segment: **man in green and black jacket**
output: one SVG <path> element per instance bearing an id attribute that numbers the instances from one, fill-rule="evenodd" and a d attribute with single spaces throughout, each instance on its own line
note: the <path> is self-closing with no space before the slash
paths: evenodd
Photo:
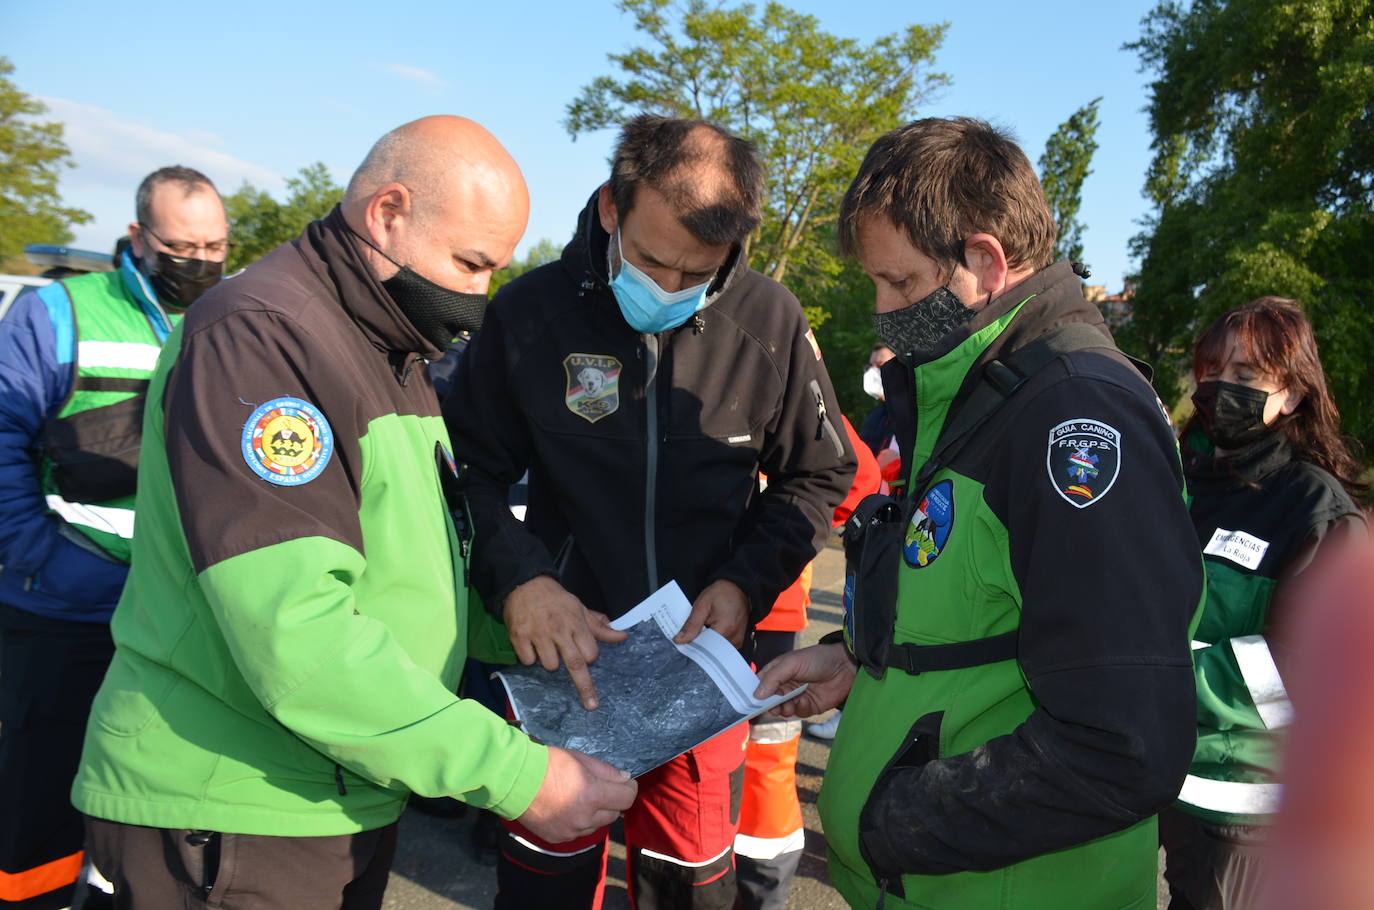
<path id="1" fill-rule="evenodd" d="M 831 879 L 853 905 L 932 908 L 1154 908 L 1156 873 L 1155 813 L 1173 801 L 1192 755 L 1194 716 L 1189 634 L 1201 596 L 1201 566 L 1184 502 L 1182 471 L 1170 427 L 1147 380 L 1119 351 L 1067 262 L 1050 265 L 1055 230 L 1034 172 L 1016 144 L 980 120 L 921 120 L 886 135 L 870 150 L 843 203 L 840 235 L 876 284 L 877 336 L 897 354 L 882 371 L 910 492 L 905 502 L 866 521 L 862 505 L 845 534 L 877 535 L 890 526 L 890 558 L 853 580 L 847 641 L 792 653 L 764 669 L 760 693 L 811 681 L 793 710 L 810 713 L 846 702 L 819 803 L 828 839 Z"/>
<path id="2" fill-rule="evenodd" d="M 149 391 L 138 496 L 139 523 L 131 575 L 112 622 L 117 654 L 92 711 L 73 802 L 87 815 L 91 859 L 114 884 L 116 906 L 379 907 L 395 845 L 395 824 L 409 792 L 459 798 L 557 836 L 574 836 L 607 823 L 634 798 L 635 785 L 603 763 L 537 744 L 481 706 L 453 695 L 467 650 L 466 565 L 444 497 L 453 472 L 451 447 L 425 367 L 460 330 L 477 328 L 491 271 L 507 261 L 527 222 L 528 196 L 519 168 L 493 136 L 468 119 L 433 116 L 405 125 L 380 140 L 353 178 L 341 207 L 206 297 L 170 338 Z"/>

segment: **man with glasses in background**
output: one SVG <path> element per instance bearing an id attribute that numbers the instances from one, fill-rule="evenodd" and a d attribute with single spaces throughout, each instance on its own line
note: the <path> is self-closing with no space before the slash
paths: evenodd
<path id="1" fill-rule="evenodd" d="M 82 863 L 82 819 L 70 804 L 69 790 L 80 758 L 87 714 L 113 652 L 108 623 L 127 577 L 144 397 L 161 347 L 187 306 L 221 278 L 229 245 L 226 212 L 212 181 L 196 170 L 174 165 L 150 173 L 137 189 L 135 223 L 129 225 L 129 244 L 112 271 L 69 277 L 22 295 L 0 321 L 0 807 L 0 908 L 66 907 Z"/>

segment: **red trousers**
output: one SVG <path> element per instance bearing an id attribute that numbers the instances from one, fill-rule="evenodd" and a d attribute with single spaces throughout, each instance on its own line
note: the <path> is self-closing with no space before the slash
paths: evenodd
<path id="1" fill-rule="evenodd" d="M 737 830 L 748 724 L 740 724 L 639 778 L 638 798 L 624 816 L 630 902 L 638 910 L 689 908 L 693 910 L 728 910 L 733 906 L 736 892 L 732 846 Z M 549 844 L 513 822 L 503 822 L 496 908 L 506 910 L 548 907 L 600 909 L 604 892 L 609 828 L 568 844 Z"/>

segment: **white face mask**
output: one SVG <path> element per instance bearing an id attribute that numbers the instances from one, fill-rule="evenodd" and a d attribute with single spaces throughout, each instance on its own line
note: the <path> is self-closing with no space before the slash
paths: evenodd
<path id="1" fill-rule="evenodd" d="M 879 401 L 884 400 L 884 390 L 881 376 L 879 368 L 875 366 L 870 366 L 864 371 L 863 378 L 863 388 L 866 394 Z"/>

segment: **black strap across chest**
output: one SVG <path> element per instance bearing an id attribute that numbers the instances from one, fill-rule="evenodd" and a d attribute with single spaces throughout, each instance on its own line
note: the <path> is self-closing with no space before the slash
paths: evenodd
<path id="1" fill-rule="evenodd" d="M 984 366 L 979 380 L 966 399 L 944 425 L 930 458 L 921 466 L 910 488 L 914 496 L 919 495 L 934 474 L 948 465 L 965 444 L 976 435 L 975 431 L 985 423 L 1028 381 L 1041 370 L 1066 353 L 1094 348 L 1116 350 L 1101 331 L 1086 323 L 1071 323 L 1053 329 L 1001 359 L 994 359 Z"/>
<path id="2" fill-rule="evenodd" d="M 980 428 L 1021 388 L 1036 374 L 1065 353 L 1089 349 L 1115 350 L 1101 332 L 1088 324 L 1074 323 L 1056 328 L 1003 358 L 991 361 L 984 367 L 979 381 L 966 400 L 943 428 L 931 456 L 918 472 L 910 488 L 915 502 L 931 478 L 951 461 Z M 1012 630 L 1001 634 L 952 644 L 930 645 L 890 642 L 885 657 L 886 666 L 913 675 L 929 671 L 962 669 L 1016 659 L 1019 630 Z"/>

